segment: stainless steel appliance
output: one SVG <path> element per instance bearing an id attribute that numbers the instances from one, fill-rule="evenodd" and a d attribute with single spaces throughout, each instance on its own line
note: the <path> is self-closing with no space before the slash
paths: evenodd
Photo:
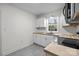
<path id="1" fill-rule="evenodd" d="M 79 49 L 79 40 L 73 39 L 63 38 L 59 38 L 58 40 L 58 44 L 65 46 L 76 49 Z"/>
<path id="2" fill-rule="evenodd" d="M 63 14 L 65 17 L 66 23 L 74 23 L 71 21 L 74 21 L 73 16 L 74 18 L 75 10 L 75 3 L 65 3 L 65 5 L 63 9 Z"/>

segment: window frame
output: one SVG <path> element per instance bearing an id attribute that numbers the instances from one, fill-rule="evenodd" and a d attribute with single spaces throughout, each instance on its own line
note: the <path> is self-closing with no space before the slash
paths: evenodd
<path id="1" fill-rule="evenodd" d="M 47 18 L 47 30 L 48 32 L 58 32 L 58 22 L 57 21 L 58 20 L 58 17 L 54 17 L 54 18 L 56 18 L 56 23 L 52 23 L 52 24 L 57 26 L 57 30 L 56 31 L 49 31 L 49 21 L 48 20 L 51 16 L 49 18 Z M 53 17 L 53 16 L 52 17 Z"/>

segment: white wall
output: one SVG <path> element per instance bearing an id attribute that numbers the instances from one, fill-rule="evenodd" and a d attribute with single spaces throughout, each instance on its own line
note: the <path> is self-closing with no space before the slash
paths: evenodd
<path id="1" fill-rule="evenodd" d="M 0 57 L 2 54 L 1 50 L 2 52 L 1 47 L 2 47 L 1 44 L 2 46 L 1 42 L 2 44 L 1 36 L 1 22 L 0 24 Z M 1 10 L 0 12 L 0 23 L 1 21 Z"/>
<path id="2" fill-rule="evenodd" d="M 35 26 L 34 28 L 35 24 L 35 16 L 29 13 L 23 11 L 19 9 L 12 6 L 6 5 L 2 4 L 4 5 L 0 5 L 0 9 L 2 13 L 1 17 L 2 15 L 2 25 L 1 23 L 2 26 L 1 31 L 2 29 L 1 33 L 2 31 L 2 54 L 5 55 L 6 55 L 19 49 L 26 47 L 31 44 L 33 43 L 33 38 L 32 33 L 34 32 Z"/>

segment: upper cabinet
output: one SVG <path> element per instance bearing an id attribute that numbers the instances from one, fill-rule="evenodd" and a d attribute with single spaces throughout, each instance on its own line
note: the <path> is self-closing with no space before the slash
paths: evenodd
<path id="1" fill-rule="evenodd" d="M 47 27 L 47 22 L 46 18 L 42 17 L 41 17 L 37 19 L 36 22 L 36 27 Z"/>

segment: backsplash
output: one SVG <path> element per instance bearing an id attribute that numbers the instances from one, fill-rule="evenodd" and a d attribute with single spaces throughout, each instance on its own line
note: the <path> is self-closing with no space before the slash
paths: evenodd
<path id="1" fill-rule="evenodd" d="M 36 32 L 46 32 L 47 30 L 47 28 L 45 27 L 36 27 Z"/>
<path id="2" fill-rule="evenodd" d="M 36 27 L 37 30 L 46 30 L 46 27 Z"/>
<path id="3" fill-rule="evenodd" d="M 65 27 L 67 28 L 62 28 L 62 31 L 66 33 L 71 33 L 76 34 L 76 28 L 74 27 Z"/>

